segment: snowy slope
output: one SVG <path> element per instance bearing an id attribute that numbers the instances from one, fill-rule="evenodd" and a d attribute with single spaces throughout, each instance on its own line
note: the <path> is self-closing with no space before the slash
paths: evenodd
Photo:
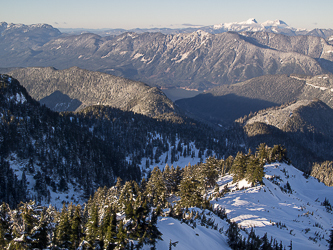
<path id="1" fill-rule="evenodd" d="M 71 203 L 76 204 L 82 204 L 87 200 L 83 196 L 83 188 L 75 183 L 75 181 L 68 183 L 68 190 L 63 192 L 59 191 L 60 190 L 54 191 L 52 190 L 51 186 L 47 185 L 47 191 L 50 195 L 48 201 L 48 198 L 42 197 L 39 201 L 37 198 L 37 193 L 34 188 L 36 181 L 33 177 L 37 171 L 42 172 L 41 168 L 38 164 L 34 164 L 34 172 L 30 174 L 28 170 L 25 173 L 27 181 L 27 189 L 28 195 L 31 200 L 37 200 L 39 205 L 40 204 L 47 207 L 51 204 L 57 209 L 61 209 L 64 202 L 67 204 Z M 11 154 L 6 160 L 9 162 L 10 166 L 14 171 L 19 180 L 21 180 L 23 171 L 26 170 L 28 164 L 28 160 L 24 159 L 24 160 L 20 159 L 16 154 Z M 52 180 L 57 182 L 58 180 L 54 176 L 50 176 Z"/>
<path id="2" fill-rule="evenodd" d="M 183 250 L 192 249 L 230 249 L 227 243 L 227 237 L 216 230 L 202 226 L 198 223 L 194 229 L 189 225 L 182 223 L 178 220 L 168 217 L 160 217 L 157 224 L 159 231 L 163 234 L 162 237 L 163 241 L 158 241 L 156 249 L 163 250 L 169 250 L 170 239 L 172 243 L 179 242 L 171 249 L 185 249 Z M 216 216 L 212 218 L 214 218 L 215 222 L 219 224 L 220 229 L 223 225 L 225 230 L 227 229 L 227 223 Z"/>
<path id="3" fill-rule="evenodd" d="M 293 249 L 325 249 L 328 247 L 327 242 L 333 222 L 333 216 L 332 211 L 327 211 L 325 207 L 320 204 L 327 198 L 331 203 L 333 200 L 333 188 L 320 183 L 314 177 L 305 178 L 302 172 L 292 166 L 278 163 L 265 166 L 265 171 L 264 186 L 249 187 L 245 181 L 241 181 L 240 183 L 232 184 L 232 177 L 228 175 L 219 180 L 220 190 L 227 184 L 231 191 L 223 197 L 213 201 L 214 207 L 220 206 L 226 209 L 228 217 L 232 221 L 237 222 L 241 227 L 246 228 L 254 227 L 256 234 L 262 237 L 267 231 L 269 240 L 271 236 L 282 242 L 284 246 L 288 246 L 292 239 Z M 287 182 L 290 184 L 291 192 L 286 189 Z"/>
<path id="4" fill-rule="evenodd" d="M 147 174 L 148 172 L 153 170 L 157 166 L 163 171 L 167 163 L 171 168 L 172 164 L 175 168 L 178 166 L 181 168 L 183 168 L 189 164 L 194 165 L 204 161 L 210 156 L 214 156 L 216 152 L 206 150 L 203 152 L 201 157 L 199 157 L 199 149 L 197 149 L 194 142 L 189 142 L 189 149 L 191 150 L 191 154 L 185 156 L 176 150 L 175 159 L 172 163 L 171 155 L 174 147 L 169 140 L 168 142 L 169 146 L 169 150 L 167 152 L 163 152 L 159 158 L 158 157 L 158 162 L 149 160 L 145 157 L 142 158 L 140 166 L 143 175 Z M 162 137 L 158 134 L 152 138 L 154 139 Z M 178 145 L 180 139 L 177 137 L 175 145 Z M 131 161 L 131 156 L 126 157 L 130 163 Z M 186 145 L 183 143 L 180 143 L 184 149 Z M 154 155 L 155 153 L 157 147 L 154 147 Z M 147 164 L 147 160 L 149 161 L 149 165 Z"/>

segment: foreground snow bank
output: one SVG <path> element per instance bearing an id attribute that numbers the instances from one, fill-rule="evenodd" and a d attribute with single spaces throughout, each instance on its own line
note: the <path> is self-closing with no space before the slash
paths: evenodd
<path id="1" fill-rule="evenodd" d="M 232 184 L 232 180 L 231 176 L 226 176 L 219 180 L 220 191 L 224 185 L 229 185 L 231 191 L 221 198 L 216 201 L 212 201 L 214 207 L 224 207 L 230 220 L 238 223 L 240 227 L 247 228 L 254 227 L 256 234 L 261 237 L 267 232 L 269 240 L 271 236 L 282 242 L 284 246 L 288 246 L 292 239 L 293 249 L 326 249 L 328 246 L 327 242 L 333 222 L 333 216 L 332 212 L 327 210 L 322 204 L 325 198 L 332 203 L 333 201 L 333 187 L 328 187 L 317 181 L 314 177 L 305 178 L 302 172 L 292 166 L 281 163 L 265 165 L 265 178 L 263 179 L 264 185 L 242 189 L 234 188 L 238 184 Z M 246 186 L 242 181 L 242 186 Z"/>

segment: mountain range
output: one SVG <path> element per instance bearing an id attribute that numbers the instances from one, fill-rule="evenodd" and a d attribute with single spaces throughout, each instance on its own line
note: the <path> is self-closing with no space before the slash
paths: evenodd
<path id="1" fill-rule="evenodd" d="M 158 88 L 152 88 L 142 83 L 124 79 L 103 73 L 73 68 L 62 70 L 56 70 L 52 68 L 25 68 L 12 71 L 11 75 L 19 79 L 33 97 L 55 111 L 77 111 L 77 114 L 90 117 L 86 126 L 94 129 L 94 134 L 105 139 L 104 133 L 112 134 L 116 131 L 105 132 L 105 128 L 110 124 L 114 111 L 102 107 L 106 106 L 140 114 L 156 119 L 180 123 L 199 123 L 192 121 L 188 121 L 185 115 L 210 125 L 219 124 L 224 134 L 234 134 L 232 141 L 239 145 L 244 143 L 245 147 L 255 149 L 261 142 L 265 142 L 269 145 L 280 143 L 288 147 L 291 159 L 297 168 L 310 172 L 313 163 L 333 159 L 332 155 L 327 151 L 317 151 L 319 147 L 332 144 L 332 136 L 328 133 L 323 133 L 333 120 L 330 114 L 333 104 L 331 100 L 331 93 L 333 78 L 331 74 L 319 75 L 314 77 L 299 75 L 272 75 L 253 78 L 245 82 L 228 85 L 223 85 L 208 92 L 192 98 L 179 100 L 174 105 Z M 284 103 L 282 107 L 296 101 L 306 107 L 316 98 L 327 104 L 317 105 L 301 113 L 299 120 L 288 119 L 289 126 L 298 126 L 303 123 L 303 127 L 293 131 L 259 120 L 254 123 L 243 123 L 247 119 L 262 112 L 267 112 L 266 117 L 276 117 L 276 123 L 286 124 L 287 119 L 283 116 L 277 116 L 275 110 L 280 110 L 279 106 Z M 313 124 L 312 120 L 304 117 L 315 117 L 320 114 L 316 119 L 321 122 Z M 234 122 L 238 118 L 242 128 L 235 129 Z M 168 158 L 164 148 L 161 152 L 160 158 Z M 127 150 L 125 154 L 132 154 L 132 150 Z M 100 105 L 101 107 L 90 107 L 92 105 Z M 135 164 L 143 164 L 140 160 Z M 105 120 L 101 124 L 100 119 Z"/>
<path id="2" fill-rule="evenodd" d="M 125 30 L 127 29 L 86 29 L 82 28 L 78 29 L 64 28 L 58 28 L 61 32 L 65 33 L 78 35 L 84 33 L 93 33 L 102 36 L 119 35 L 123 33 L 130 32 L 138 33 L 153 32 L 159 32 L 164 34 L 168 34 L 191 33 L 199 29 L 212 34 L 216 34 L 230 31 L 241 32 L 269 32 L 287 35 L 291 36 L 300 35 L 308 35 L 317 36 L 321 37 L 325 39 L 330 38 L 333 34 L 333 29 L 315 29 L 311 30 L 303 29 L 298 29 L 290 26 L 283 21 L 278 19 L 273 21 L 269 20 L 262 23 L 258 23 L 255 18 L 251 18 L 247 20 L 242 22 L 223 23 L 207 26 L 194 25 L 190 25 L 185 28 L 150 28 L 138 29 L 140 28 Z"/>
<path id="3" fill-rule="evenodd" d="M 280 20 L 258 24 L 254 18 L 244 22 L 211 26 L 209 32 L 195 29 L 188 33 L 178 32 L 174 34 L 131 32 L 105 36 L 90 33 L 78 34 L 63 34 L 49 25 L 20 25 L 0 23 L 0 68 L 0 98 L 0 201 L 4 203 L 0 207 L 0 247 L 15 247 L 19 249 L 57 247 L 79 249 L 90 248 L 135 247 L 169 249 L 175 248 L 274 249 L 322 249 L 333 245 L 332 216 L 332 189 L 317 180 L 331 186 L 333 169 L 333 132 L 332 128 L 333 118 L 333 48 L 329 30 L 311 31 L 315 36 L 292 28 Z M 173 102 L 162 92 L 162 88 L 176 88 L 204 90 L 203 94 Z"/>
<path id="4" fill-rule="evenodd" d="M 77 35 L 67 35 L 59 33 L 49 26 L 41 26 L 37 33 L 35 26 L 28 31 L 24 32 L 27 26 L 15 29 L 4 29 L 0 38 L 0 62 L 1 72 L 6 73 L 12 67 L 50 66 L 59 69 L 64 69 L 76 66 L 85 69 L 104 72 L 144 82 L 150 85 L 165 88 L 177 87 L 206 90 L 220 85 L 240 82 L 254 77 L 271 74 L 297 74 L 316 75 L 332 71 L 333 47 L 324 38 L 311 36 L 289 36 L 267 32 L 226 32 L 218 34 L 212 34 L 201 30 L 197 30 L 191 33 L 173 34 L 166 35 L 161 33 L 126 33 L 115 36 L 102 37 L 96 34 L 88 33 Z M 44 39 L 38 39 L 43 34 Z"/>

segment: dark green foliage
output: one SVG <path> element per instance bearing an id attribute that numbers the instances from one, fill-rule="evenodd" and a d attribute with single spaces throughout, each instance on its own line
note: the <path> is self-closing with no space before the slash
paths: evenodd
<path id="1" fill-rule="evenodd" d="M 70 239 L 71 227 L 69 219 L 69 216 L 67 208 L 64 204 L 61 212 L 59 222 L 56 228 L 56 239 L 57 245 L 63 248 L 69 248 L 71 245 Z"/>
<path id="2" fill-rule="evenodd" d="M 0 155 L 0 201 L 8 203 L 11 207 L 15 206 L 21 201 L 25 202 L 27 200 L 28 196 L 26 186 L 26 179 L 24 171 L 22 177 L 21 182 L 14 173 L 14 172 L 10 167 L 9 163 L 2 157 Z"/>
<path id="3" fill-rule="evenodd" d="M 82 229 L 83 225 L 82 225 L 81 206 L 79 205 L 75 206 L 74 207 L 74 213 L 70 220 L 71 226 L 70 243 L 71 241 L 72 247 L 73 249 L 77 249 L 82 238 L 83 234 Z"/>
<path id="4" fill-rule="evenodd" d="M 330 236 L 328 237 L 330 237 L 328 241 L 329 245 L 329 249 L 328 247 L 329 250 L 333 250 L 333 230 L 330 231 Z"/>
<path id="5" fill-rule="evenodd" d="M 323 201 L 321 204 L 321 205 L 325 207 L 327 212 L 332 212 L 332 206 L 327 198 L 325 197 L 324 203 Z"/>
<path id="6" fill-rule="evenodd" d="M 203 201 L 200 190 L 198 187 L 200 185 L 199 181 L 198 181 L 193 178 L 189 177 L 184 177 L 181 182 L 179 190 L 180 189 L 178 194 L 180 198 L 179 205 L 180 203 L 182 207 L 192 207 L 196 206 L 200 207 L 201 206 Z"/>
<path id="7" fill-rule="evenodd" d="M 243 152 L 238 152 L 233 162 L 232 168 L 231 168 L 230 172 L 233 173 L 233 182 L 236 182 L 245 178 L 247 162 L 247 156 L 242 153 Z"/>
<path id="8" fill-rule="evenodd" d="M 248 182 L 254 185 L 257 183 L 262 183 L 262 180 L 264 176 L 264 167 L 265 157 L 260 149 L 258 153 L 257 151 L 255 155 L 252 155 L 250 151 L 247 155 L 245 155 L 241 152 L 238 153 L 234 160 L 231 168 L 230 171 L 233 175 L 233 182 L 236 182 L 245 178 Z"/>
<path id="9" fill-rule="evenodd" d="M 241 237 L 239 233 L 240 229 L 238 227 L 237 223 L 233 222 L 231 222 L 227 231 L 226 231 L 228 239 L 228 243 L 231 248 L 234 249 L 239 249 L 239 245 L 241 244 Z"/>
<path id="10" fill-rule="evenodd" d="M 147 184 L 146 191 L 149 196 L 150 201 L 153 202 L 154 206 L 156 206 L 160 204 L 164 204 L 166 200 L 166 193 L 167 191 L 164 179 L 162 173 L 158 167 L 155 167 L 151 173 L 151 176 Z"/>
<path id="11" fill-rule="evenodd" d="M 69 204 L 66 208 L 65 203 L 60 213 L 56 211 L 51 207 L 48 209 L 36 206 L 33 202 L 27 204 L 23 202 L 19 208 L 19 213 L 10 213 L 9 205 L 3 204 L 0 208 L 0 244 L 5 247 L 11 242 L 17 249 L 46 248 L 52 245 L 60 248 L 75 249 L 79 246 L 89 249 L 112 249 L 119 248 L 128 249 L 141 248 L 145 245 L 150 245 L 152 249 L 156 249 L 156 243 L 163 238 L 156 225 L 159 216 L 165 216 L 163 211 L 168 205 L 163 199 L 159 199 L 157 207 L 153 208 L 157 201 L 151 198 L 151 188 L 143 189 L 134 181 L 126 181 L 123 185 L 119 177 L 117 185 L 110 188 L 99 188 L 89 200 L 83 209 L 78 205 Z M 208 200 L 202 197 L 211 182 L 215 177 L 210 179 L 210 171 L 216 172 L 224 162 L 211 158 L 204 163 L 192 166 L 188 165 L 181 173 L 178 187 L 180 199 L 175 206 L 170 208 L 170 216 L 180 220 L 195 227 L 197 222 L 217 230 L 217 226 L 211 218 L 207 218 L 206 213 L 214 213 L 222 219 L 228 219 L 225 210 L 221 208 L 213 210 Z M 227 231 L 228 241 L 232 249 L 272 249 L 271 246 L 277 246 L 276 240 L 269 242 L 266 235 L 261 239 L 251 230 L 248 239 L 242 238 L 237 224 L 230 221 L 230 225 Z M 171 177 L 173 170 L 168 172 L 167 166 L 165 174 L 158 169 L 154 170 L 147 183 L 156 189 L 159 184 L 166 196 L 172 194 L 167 191 L 167 182 Z M 186 209 L 193 206 L 201 207 L 203 212 L 195 215 Z M 126 218 L 126 225 L 124 218 L 117 218 L 116 213 L 122 214 Z M 171 242 L 169 247 L 176 246 L 177 242 Z M 12 217 L 18 214 L 22 217 Z M 19 238 L 23 241 L 13 241 Z M 18 226 L 13 227 L 11 223 Z"/>

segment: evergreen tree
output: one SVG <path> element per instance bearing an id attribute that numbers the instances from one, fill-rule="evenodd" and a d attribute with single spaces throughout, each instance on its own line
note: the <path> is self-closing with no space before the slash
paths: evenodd
<path id="1" fill-rule="evenodd" d="M 127 243 L 127 237 L 126 232 L 124 228 L 123 222 L 122 219 L 119 223 L 118 227 L 117 238 L 117 244 L 120 249 L 125 248 Z"/>
<path id="2" fill-rule="evenodd" d="M 11 237 L 8 237 L 11 235 L 10 230 L 10 220 L 9 222 L 10 217 L 9 215 L 10 209 L 9 207 L 4 201 L 0 207 L 0 248 L 1 246 L 4 250 L 7 244 L 11 239 Z"/>
<path id="3" fill-rule="evenodd" d="M 329 250 L 333 250 L 333 231 L 331 228 L 330 232 L 331 230 L 330 236 L 328 237 L 330 237 L 328 241 L 329 245 L 329 249 L 328 247 Z"/>
<path id="4" fill-rule="evenodd" d="M 239 249 L 239 246 L 241 239 L 239 232 L 239 229 L 237 223 L 233 222 L 230 222 L 228 230 L 226 231 L 228 239 L 228 243 L 231 248 L 234 249 Z"/>
<path id="5" fill-rule="evenodd" d="M 172 190 L 173 184 L 172 172 L 168 164 L 166 164 L 163 172 L 163 177 L 167 191 L 167 194 L 170 194 Z"/>
<path id="6" fill-rule="evenodd" d="M 200 165 L 200 171 L 205 181 L 205 190 L 207 186 L 211 187 L 215 186 L 217 178 L 218 178 L 219 170 L 221 167 L 220 160 L 219 162 L 216 158 L 210 157 L 209 158 L 205 160 L 207 161 L 205 163 Z"/>
<path id="7" fill-rule="evenodd" d="M 107 230 L 105 238 L 104 245 L 106 248 L 107 249 L 113 249 L 115 241 L 115 239 L 117 235 L 117 227 L 116 214 L 109 209 L 108 212 L 110 215 L 110 219 L 107 228 Z"/>
<path id="8" fill-rule="evenodd" d="M 179 191 L 178 194 L 180 198 L 179 203 L 182 207 L 189 207 L 196 206 L 200 207 L 203 201 L 200 190 L 197 188 L 200 183 L 192 177 L 190 176 L 185 176 L 182 180 L 179 187 Z"/>
<path id="9" fill-rule="evenodd" d="M 242 152 L 238 152 L 237 155 L 234 160 L 230 171 L 233 175 L 233 182 L 236 182 L 245 178 L 247 159 L 247 158 Z"/>
<path id="10" fill-rule="evenodd" d="M 69 217 L 67 208 L 64 202 L 63 207 L 60 216 L 59 222 L 56 228 L 56 242 L 58 246 L 64 248 L 68 248 L 71 246 L 70 237 L 71 230 L 69 221 Z"/>
<path id="11" fill-rule="evenodd" d="M 265 233 L 265 234 L 261 239 L 262 243 L 260 247 L 260 250 L 270 250 L 272 249 L 271 245 L 268 240 L 267 233 Z"/>
<path id="12" fill-rule="evenodd" d="M 99 226 L 99 219 L 98 212 L 98 208 L 95 202 L 94 201 L 91 207 L 89 215 L 90 215 L 86 225 L 86 234 L 85 238 L 89 243 L 92 246 L 100 245 L 101 240 L 101 234 Z"/>
<path id="13" fill-rule="evenodd" d="M 259 160 L 260 163 L 263 164 L 267 163 L 269 160 L 268 150 L 268 146 L 264 143 L 261 143 L 258 147 L 256 152 L 256 156 Z"/>
<path id="14" fill-rule="evenodd" d="M 264 168 L 263 164 L 261 164 L 259 159 L 254 157 L 255 156 L 250 156 L 246 167 L 246 172 L 245 177 L 246 175 L 246 180 L 253 185 L 255 185 L 257 182 L 262 183 L 262 180 L 264 176 Z"/>
<path id="15" fill-rule="evenodd" d="M 164 205 L 166 201 L 166 194 L 167 190 L 162 173 L 158 167 L 155 167 L 152 172 L 147 184 L 147 188 L 146 190 L 147 194 L 150 198 L 154 205 L 155 207 L 159 204 L 163 206 L 165 206 Z"/>
<path id="16" fill-rule="evenodd" d="M 126 219 L 130 219 L 134 217 L 134 214 L 132 202 L 131 200 L 127 202 L 126 203 L 125 211 Z"/>
<path id="17" fill-rule="evenodd" d="M 72 244 L 72 248 L 75 249 L 77 249 L 81 241 L 82 233 L 83 235 L 82 228 L 82 224 L 81 211 L 81 207 L 82 206 L 79 205 L 75 206 L 74 214 L 71 220 L 71 231 L 70 240 Z"/>
<path id="18" fill-rule="evenodd" d="M 44 213 L 42 213 L 38 223 L 38 226 L 34 227 L 34 231 L 32 235 L 31 236 L 32 241 L 31 246 L 34 249 L 45 249 L 48 245 L 48 228 L 47 230 L 48 224 L 46 220 L 45 221 L 45 217 Z"/>

